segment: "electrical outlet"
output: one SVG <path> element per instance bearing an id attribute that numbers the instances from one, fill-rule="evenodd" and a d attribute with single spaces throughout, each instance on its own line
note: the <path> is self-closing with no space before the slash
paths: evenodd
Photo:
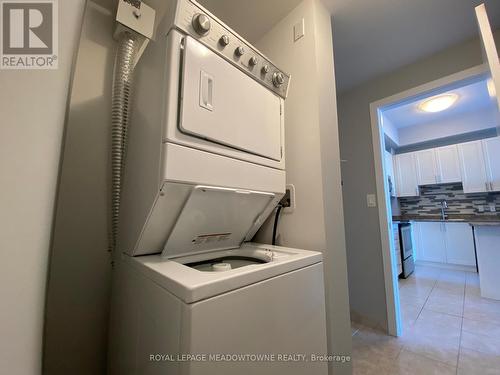
<path id="1" fill-rule="evenodd" d="M 286 187 L 286 191 L 280 202 L 280 204 L 282 204 L 284 213 L 290 213 L 294 211 L 295 207 L 295 188 L 293 184 L 287 184 Z"/>
<path id="2" fill-rule="evenodd" d="M 479 213 L 484 213 L 485 209 L 484 211 L 484 206 L 482 205 L 478 205 L 477 208 Z"/>
<path id="3" fill-rule="evenodd" d="M 291 206 L 291 193 L 290 189 L 287 188 L 284 196 L 281 198 L 280 203 L 281 204 L 283 208 L 287 208 Z"/>
<path id="4" fill-rule="evenodd" d="M 489 211 L 492 212 L 496 212 L 496 208 L 495 203 L 491 202 L 490 204 L 489 202 Z"/>

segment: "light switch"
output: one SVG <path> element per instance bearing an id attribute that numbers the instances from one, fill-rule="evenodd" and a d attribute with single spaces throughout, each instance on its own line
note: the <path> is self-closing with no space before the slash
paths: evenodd
<path id="1" fill-rule="evenodd" d="M 303 37 L 305 34 L 305 23 L 304 19 L 301 19 L 298 23 L 294 25 L 294 41 L 296 41 Z"/>
<path id="2" fill-rule="evenodd" d="M 367 206 L 370 207 L 375 207 L 377 206 L 376 201 L 376 195 L 374 194 L 367 194 L 366 199 L 367 197 Z"/>

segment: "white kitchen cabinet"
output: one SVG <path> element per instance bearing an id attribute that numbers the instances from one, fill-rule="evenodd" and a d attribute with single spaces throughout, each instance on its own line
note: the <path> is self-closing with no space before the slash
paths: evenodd
<path id="1" fill-rule="evenodd" d="M 474 241 L 471 226 L 467 223 L 445 223 L 444 226 L 445 230 L 446 252 L 446 263 L 452 264 L 474 266 L 476 265 L 474 246 Z"/>
<path id="2" fill-rule="evenodd" d="M 472 229 L 468 223 L 432 222 L 414 222 L 413 226 L 415 254 L 415 260 L 455 265 L 474 266 L 476 265 L 473 236 Z"/>
<path id="3" fill-rule="evenodd" d="M 406 153 L 402 154 L 395 155 L 396 181 L 397 197 L 407 197 L 418 196 L 419 194 L 416 163 L 414 153 Z"/>
<path id="4" fill-rule="evenodd" d="M 500 137 L 495 137 L 482 140 L 482 143 L 484 155 L 486 170 L 488 189 L 490 191 L 500 191 Z"/>
<path id="5" fill-rule="evenodd" d="M 421 258 L 420 260 L 441 263 L 446 263 L 446 245 L 444 231 L 444 223 L 438 222 L 419 222 L 420 236 L 420 249 L 419 251 Z"/>
<path id="6" fill-rule="evenodd" d="M 469 193 L 484 192 L 488 191 L 488 181 L 486 172 L 485 161 L 483 152 L 482 141 L 475 141 L 458 144 L 458 148 L 464 193 Z"/>
<path id="7" fill-rule="evenodd" d="M 457 145 L 451 145 L 447 146 L 439 147 L 435 149 L 435 157 L 436 161 L 437 177 L 438 183 L 445 183 L 462 182 L 462 177 L 461 172 Z"/>
<path id="8" fill-rule="evenodd" d="M 428 149 L 426 150 L 418 151 L 414 153 L 415 157 L 417 171 L 418 181 L 418 185 L 426 185 L 439 183 L 438 182 L 436 161 L 434 149 Z"/>

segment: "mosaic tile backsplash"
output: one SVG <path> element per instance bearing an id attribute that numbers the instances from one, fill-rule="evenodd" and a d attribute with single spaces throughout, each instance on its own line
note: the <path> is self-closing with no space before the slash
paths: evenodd
<path id="1" fill-rule="evenodd" d="M 441 215 L 441 202 L 445 199 L 449 207 L 445 210 L 447 214 L 473 215 L 494 215 L 500 213 L 500 192 L 492 193 L 486 193 L 464 194 L 462 183 L 455 183 L 451 184 L 445 184 L 420 186 L 420 197 L 406 197 L 398 198 L 401 212 L 402 215 Z M 494 203 L 496 207 L 496 212 L 492 214 L 489 210 L 489 203 Z M 484 212 L 480 212 L 480 206 L 484 207 Z"/>

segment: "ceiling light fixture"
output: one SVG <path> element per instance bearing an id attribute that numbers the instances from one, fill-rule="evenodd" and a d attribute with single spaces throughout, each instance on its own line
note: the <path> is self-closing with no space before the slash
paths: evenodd
<path id="1" fill-rule="evenodd" d="M 419 104 L 418 107 L 422 111 L 434 113 L 435 112 L 439 112 L 447 109 L 453 105 L 458 99 L 458 94 L 443 94 L 445 95 L 440 95 L 429 98 Z"/>

